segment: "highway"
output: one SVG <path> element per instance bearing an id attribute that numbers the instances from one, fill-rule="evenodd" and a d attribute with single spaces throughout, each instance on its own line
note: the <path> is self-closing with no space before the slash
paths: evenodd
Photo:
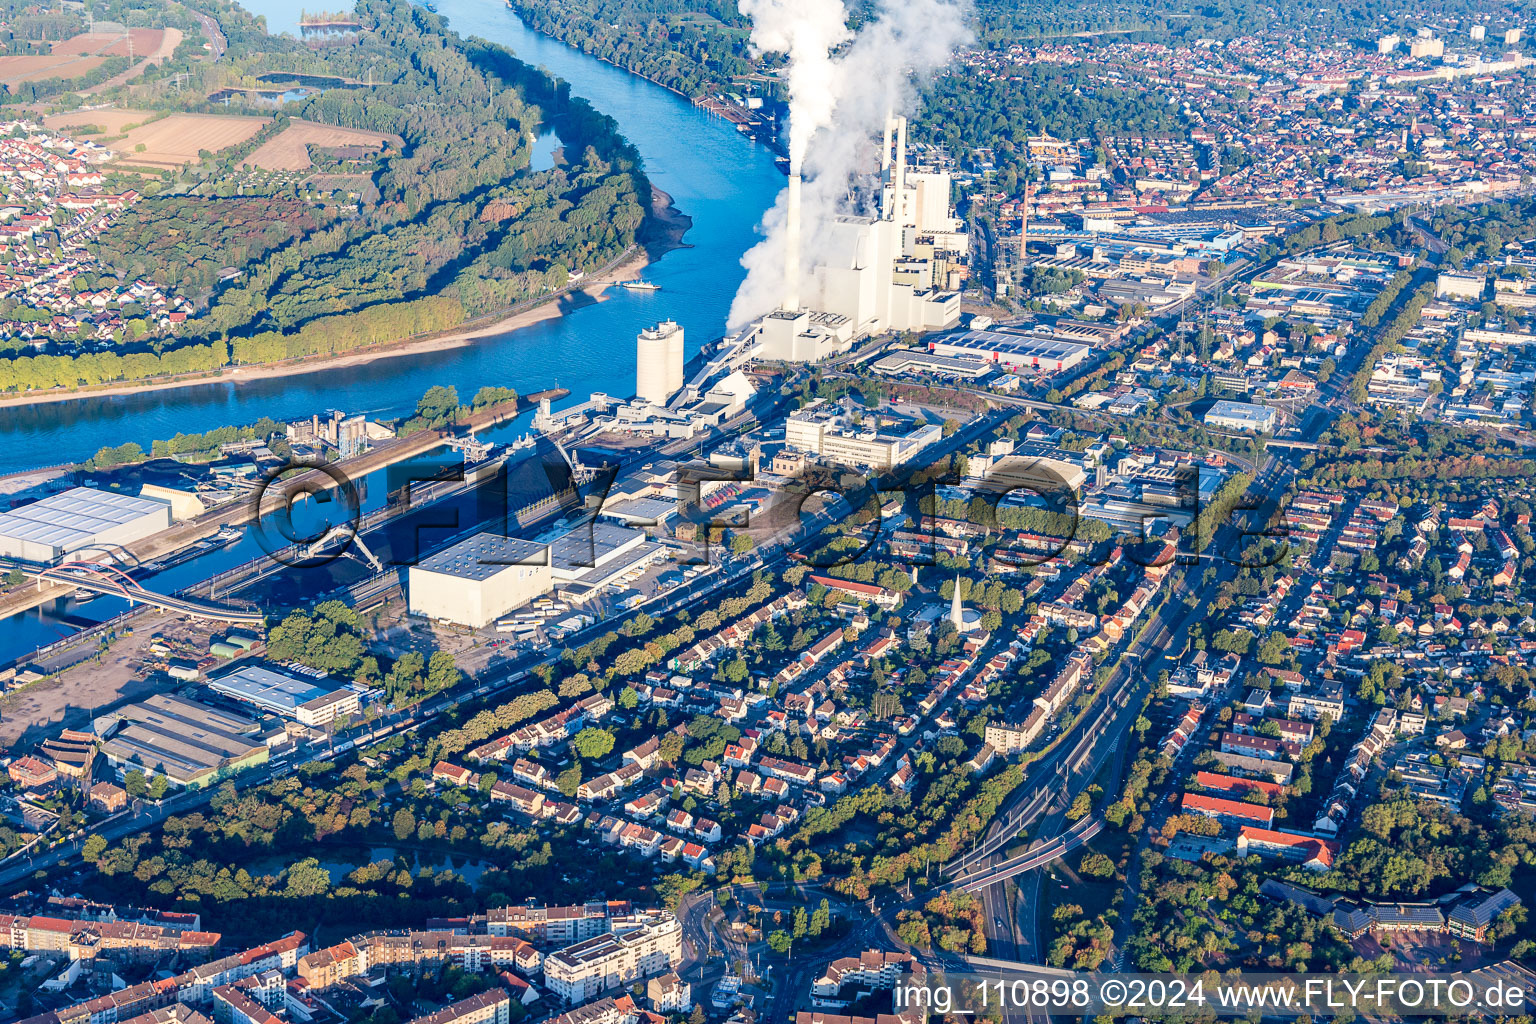
<path id="1" fill-rule="evenodd" d="M 1103 829 L 1103 820 L 1097 816 L 1082 819 L 1065 833 L 1038 845 L 1023 853 L 990 867 L 978 868 L 946 882 L 944 887 L 957 887 L 968 892 L 975 892 L 1024 872 L 1043 866 L 1088 842 Z"/>

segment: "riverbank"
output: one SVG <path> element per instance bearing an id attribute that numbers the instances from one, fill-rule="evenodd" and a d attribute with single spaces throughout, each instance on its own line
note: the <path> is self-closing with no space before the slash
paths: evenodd
<path id="1" fill-rule="evenodd" d="M 607 289 L 622 281 L 631 280 L 667 252 L 686 247 L 682 237 L 693 226 L 692 218 L 676 209 L 670 196 L 652 185 L 652 214 L 641 227 L 635 246 L 617 261 L 565 289 L 499 316 L 494 315 L 478 325 L 455 328 L 432 336 L 412 338 L 326 356 L 318 356 L 284 363 L 234 366 L 215 372 L 159 381 L 124 382 L 77 389 L 57 389 L 0 397 L 0 408 L 48 404 L 95 397 L 134 395 L 218 383 L 240 384 L 337 370 L 393 358 L 461 348 L 488 337 L 506 335 L 607 300 Z"/>

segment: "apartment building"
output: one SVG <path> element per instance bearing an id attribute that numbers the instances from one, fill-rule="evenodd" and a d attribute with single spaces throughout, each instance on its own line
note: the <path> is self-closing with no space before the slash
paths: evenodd
<path id="1" fill-rule="evenodd" d="M 926 976 L 925 967 L 909 953 L 874 950 L 868 950 L 855 957 L 845 957 L 834 960 L 811 985 L 812 1005 L 817 1008 L 840 1008 L 850 1006 L 854 1000 L 866 993 L 892 989 L 905 973 L 912 973 L 918 980 Z"/>
<path id="2" fill-rule="evenodd" d="M 641 924 L 620 934 L 603 934 L 551 953 L 544 961 L 545 987 L 570 1005 L 586 1002 L 611 989 L 675 968 L 682 959 L 681 928 L 677 921 L 670 919 Z"/>
<path id="3" fill-rule="evenodd" d="M 348 941 L 308 954 L 297 962 L 297 974 L 312 990 L 325 990 L 348 978 L 367 970 L 367 960 L 364 953 Z"/>
<path id="4" fill-rule="evenodd" d="M 492 909 L 487 912 L 486 929 L 491 936 L 516 936 L 537 945 L 566 946 L 612 931 L 612 919 L 630 916 L 634 908 L 626 901 L 588 903 L 583 905 L 550 907 L 542 905 L 526 904 Z"/>
<path id="5" fill-rule="evenodd" d="M 552 1024 L 633 1024 L 642 1018 L 632 998 L 627 994 L 614 998 L 605 998 L 576 1007 L 554 1018 Z"/>
<path id="6" fill-rule="evenodd" d="M 0 947 L 29 952 L 63 952 L 72 960 L 90 960 L 101 954 L 125 962 L 155 960 L 167 955 L 188 963 L 203 962 L 213 955 L 220 940 L 220 934 L 136 921 L 70 918 L 35 915 L 28 916 L 0 915 Z"/>
<path id="7" fill-rule="evenodd" d="M 217 1024 L 283 1024 L 282 1019 L 278 1017 L 267 1007 L 236 986 L 226 985 L 213 989 L 214 1015 Z"/>
<path id="8" fill-rule="evenodd" d="M 1342 692 L 1335 690 L 1326 692 L 1294 693 L 1289 696 L 1286 714 L 1289 718 L 1317 720 L 1326 714 L 1335 722 L 1340 721 L 1344 713 L 1344 702 Z"/>
<path id="9" fill-rule="evenodd" d="M 989 744 L 1000 754 L 1007 755 L 1026 749 L 1041 732 L 1046 722 L 1047 712 L 1043 707 L 1035 706 L 1023 723 L 1017 724 L 1004 723 L 988 724 L 985 729 L 984 741 Z"/>
<path id="10" fill-rule="evenodd" d="M 189 1011 L 185 1016 L 176 1008 L 181 1004 L 202 1007 L 212 1003 L 215 989 L 267 972 L 294 968 L 308 951 L 308 940 L 304 933 L 296 931 L 274 941 L 200 965 L 175 976 L 143 982 L 94 998 L 29 1018 L 22 1024 L 207 1024 L 208 1018 Z"/>
<path id="11" fill-rule="evenodd" d="M 687 1013 L 693 1006 L 691 985 L 682 979 L 675 973 L 669 973 L 649 979 L 646 989 L 647 1003 L 654 1012 L 664 1014 Z"/>
<path id="12" fill-rule="evenodd" d="M 409 1024 L 509 1024 L 511 1005 L 511 999 L 507 991 L 501 988 L 494 988 L 451 1004 L 433 1013 L 413 1019 Z"/>

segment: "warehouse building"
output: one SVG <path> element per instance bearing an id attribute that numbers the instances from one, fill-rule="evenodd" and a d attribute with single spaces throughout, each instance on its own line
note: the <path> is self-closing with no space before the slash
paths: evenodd
<path id="1" fill-rule="evenodd" d="M 482 532 L 427 558 L 409 568 L 407 585 L 409 613 L 479 629 L 551 590 L 554 584 L 548 544 Z"/>
<path id="2" fill-rule="evenodd" d="M 1205 425 L 1225 429 L 1265 433 L 1273 430 L 1277 415 L 1273 408 L 1250 403 L 1227 400 L 1222 400 L 1214 403 L 1204 418 Z"/>
<path id="3" fill-rule="evenodd" d="M 193 519 L 207 512 L 208 507 L 196 491 L 147 482 L 140 487 L 140 498 L 162 501 L 170 504 L 172 517 L 177 523 Z"/>
<path id="4" fill-rule="evenodd" d="M 1085 360 L 1092 350 L 1088 345 L 1049 334 L 1019 334 L 1001 331 L 972 329 L 943 335 L 929 341 L 929 351 L 937 355 L 961 358 L 982 359 L 1011 370 L 1059 372 L 1073 368 Z"/>
<path id="5" fill-rule="evenodd" d="M 337 686 L 330 678 L 300 679 L 257 664 L 248 664 L 207 683 L 209 689 L 227 698 L 251 704 L 267 713 L 294 720 L 311 727 L 320 727 L 342 717 L 361 713 L 361 696 L 367 690 L 350 684 Z"/>
<path id="6" fill-rule="evenodd" d="M 559 584 L 579 583 L 589 587 L 603 587 L 628 572 L 643 567 L 663 554 L 664 550 L 660 545 L 648 541 L 642 530 L 597 520 L 589 526 L 582 526 L 550 539 L 550 557 L 553 580 Z"/>
<path id="7" fill-rule="evenodd" d="M 54 562 L 70 554 L 97 556 L 171 527 L 172 507 L 168 501 L 78 486 L 0 514 L 0 555 L 39 563 Z"/>
<path id="8" fill-rule="evenodd" d="M 928 374 L 940 377 L 975 380 L 994 372 L 995 368 L 990 362 L 978 357 L 953 357 L 912 350 L 899 350 L 883 357 L 872 364 L 870 369 L 885 375 Z"/>
<path id="9" fill-rule="evenodd" d="M 173 786 L 202 789 L 238 772 L 267 762 L 269 752 L 258 722 L 194 701 L 166 694 L 155 694 L 138 703 L 128 705 L 97 718 L 93 725 L 103 755 L 119 774 L 137 768 L 149 776 L 164 775 Z"/>

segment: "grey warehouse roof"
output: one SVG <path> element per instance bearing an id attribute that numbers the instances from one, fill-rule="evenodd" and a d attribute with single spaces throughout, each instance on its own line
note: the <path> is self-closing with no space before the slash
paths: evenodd
<path id="1" fill-rule="evenodd" d="M 976 329 L 970 329 L 936 337 L 932 340 L 939 344 L 982 351 L 1005 353 L 1016 356 L 1050 359 L 1084 355 L 1091 350 L 1091 346 L 1046 335 L 1018 334 Z"/>
<path id="2" fill-rule="evenodd" d="M 326 685 L 322 682 L 297 678 L 257 665 L 245 665 L 228 674 L 208 682 L 209 689 L 272 709 L 292 713 L 298 706 L 342 689 L 340 685 Z"/>
<path id="3" fill-rule="evenodd" d="M 67 549 L 84 545 L 101 532 L 169 509 L 169 502 L 85 487 L 75 487 L 0 514 L 0 535 Z"/>
<path id="4" fill-rule="evenodd" d="M 476 582 L 485 581 L 513 565 L 547 565 L 549 559 L 547 545 L 519 538 L 510 538 L 487 532 L 478 534 L 422 560 L 416 567 L 423 570 Z"/>

